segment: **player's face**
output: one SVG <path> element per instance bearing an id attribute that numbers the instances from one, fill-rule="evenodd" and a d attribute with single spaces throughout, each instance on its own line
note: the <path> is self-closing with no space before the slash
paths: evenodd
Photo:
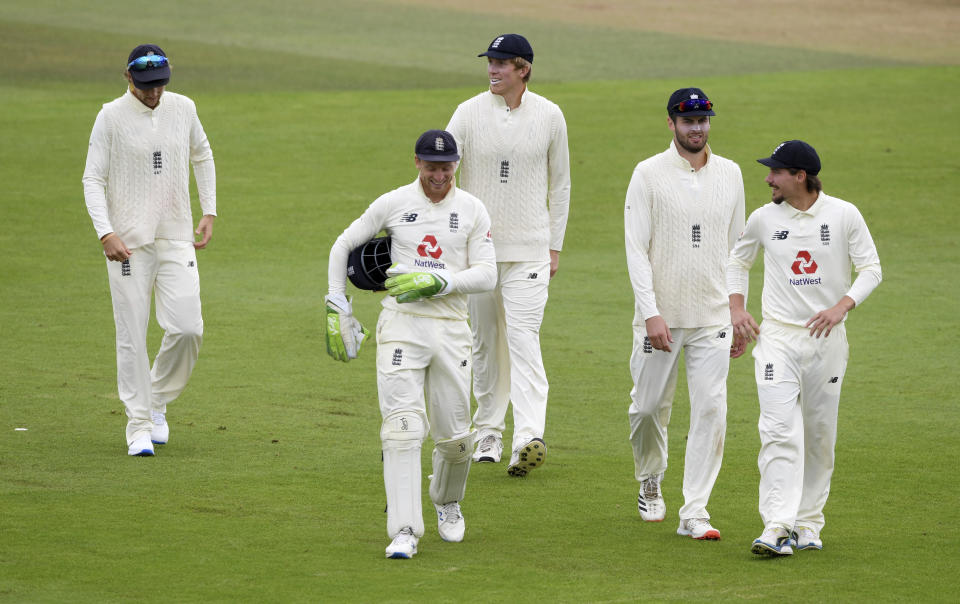
<path id="1" fill-rule="evenodd" d="M 128 71 L 126 76 L 130 85 L 130 89 L 133 95 L 145 105 L 152 109 L 156 108 L 165 89 L 165 86 L 161 86 L 145 90 L 137 89 L 133 84 L 132 78 Z"/>
<path id="2" fill-rule="evenodd" d="M 445 197 L 449 190 L 453 185 L 454 177 L 457 166 L 457 162 L 446 162 L 424 161 L 416 158 L 416 165 L 419 172 L 419 179 L 424 192 L 434 201 L 438 201 Z"/>
<path id="3" fill-rule="evenodd" d="M 525 85 L 523 78 L 526 68 L 520 69 L 511 60 L 500 59 L 488 57 L 488 68 L 487 68 L 491 92 L 501 96 L 522 90 Z"/>
<path id="4" fill-rule="evenodd" d="M 673 120 L 669 120 L 670 129 L 674 131 L 676 144 L 683 149 L 691 153 L 699 153 L 707 144 L 710 127 L 710 116 L 691 116 L 675 115 Z"/>
<path id="5" fill-rule="evenodd" d="M 794 198 L 806 188 L 799 180 L 799 174 L 791 174 L 789 170 L 780 168 L 771 168 L 765 181 L 772 190 L 772 202 L 779 203 Z"/>

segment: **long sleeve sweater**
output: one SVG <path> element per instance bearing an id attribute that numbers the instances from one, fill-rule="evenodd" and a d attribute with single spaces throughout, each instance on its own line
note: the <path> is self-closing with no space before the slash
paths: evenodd
<path id="1" fill-rule="evenodd" d="M 560 108 L 552 102 L 528 90 L 523 93 L 520 105 L 511 111 L 502 97 L 488 90 L 460 104 L 446 127 L 456 139 L 462 157 L 460 167 L 460 187 L 481 199 L 491 216 L 493 237 L 498 262 L 549 260 L 549 250 L 562 250 L 570 203 L 570 171 L 566 124 Z"/>
<path id="2" fill-rule="evenodd" d="M 646 319 L 660 315 L 671 329 L 729 325 L 730 318 L 725 276 L 728 255 L 743 227 L 745 214 L 744 193 L 741 171 L 736 163 L 712 153 L 707 146 L 708 160 L 700 170 L 694 170 L 672 143 L 667 150 L 639 163 L 634 171 L 627 191 L 625 205 L 625 239 L 628 268 L 635 295 L 635 325 L 642 325 Z"/>
<path id="3" fill-rule="evenodd" d="M 151 110 L 128 91 L 124 95 L 104 105 L 97 117 L 91 134 L 83 180 L 85 203 L 99 237 L 114 231 L 130 249 L 152 243 L 156 238 L 194 241 L 189 184 L 190 164 L 194 168 L 202 214 L 216 215 L 216 179 L 213 155 L 192 100 L 176 93 L 164 92 L 157 107 Z"/>

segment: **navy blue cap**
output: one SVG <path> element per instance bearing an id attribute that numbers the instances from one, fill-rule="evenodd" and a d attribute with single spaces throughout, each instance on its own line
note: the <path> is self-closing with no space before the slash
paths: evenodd
<path id="1" fill-rule="evenodd" d="M 490 44 L 487 51 L 478 55 L 478 57 L 486 56 L 499 59 L 510 59 L 516 57 L 520 57 L 532 63 L 534 54 L 531 45 L 524 36 L 512 33 L 499 35 Z"/>
<path id="2" fill-rule="evenodd" d="M 421 135 L 418 139 L 415 146 L 415 154 L 417 158 L 424 161 L 447 162 L 454 162 L 460 159 L 456 142 L 452 134 L 443 130 L 428 130 Z"/>
<path id="3" fill-rule="evenodd" d="M 143 69 L 139 69 L 129 66 L 137 59 L 146 56 L 156 56 L 166 57 L 165 53 L 159 46 L 151 44 L 142 44 L 133 49 L 128 58 L 128 70 L 132 78 L 135 87 L 142 90 L 147 90 L 161 86 L 165 86 L 170 80 L 170 68 L 169 63 L 165 61 L 162 65 L 149 65 Z"/>
<path id="4" fill-rule="evenodd" d="M 716 115 L 712 108 L 712 103 L 707 96 L 701 89 L 694 87 L 679 89 L 673 92 L 670 97 L 667 106 L 667 110 L 670 115 L 699 116 L 712 116 Z"/>
<path id="5" fill-rule="evenodd" d="M 758 162 L 771 168 L 790 169 L 801 169 L 811 175 L 817 175 L 821 169 L 820 159 L 814 148 L 806 142 L 799 140 L 789 140 L 778 145 L 769 158 L 758 158 Z"/>

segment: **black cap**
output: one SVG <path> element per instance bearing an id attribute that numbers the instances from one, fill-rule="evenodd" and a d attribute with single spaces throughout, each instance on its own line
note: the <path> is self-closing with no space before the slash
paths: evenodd
<path id="1" fill-rule="evenodd" d="M 415 153 L 417 158 L 424 161 L 447 162 L 454 162 L 460 159 L 456 142 L 452 134 L 443 130 L 428 130 L 421 135 L 418 139 L 415 146 Z"/>
<path id="2" fill-rule="evenodd" d="M 170 76 L 170 64 L 165 61 L 163 65 L 149 66 L 145 69 L 140 70 L 133 68 L 130 64 L 140 57 L 156 55 L 166 57 L 165 53 L 159 46 L 151 44 L 140 45 L 133 49 L 128 58 L 127 69 L 131 75 L 135 87 L 142 90 L 147 90 L 161 86 L 165 86 L 169 82 Z"/>
<path id="3" fill-rule="evenodd" d="M 516 57 L 520 57 L 532 63 L 534 54 L 531 46 L 524 36 L 510 33 L 497 36 L 490 44 L 486 52 L 479 54 L 478 57 L 486 56 L 499 59 L 508 59 Z"/>
<path id="4" fill-rule="evenodd" d="M 667 106 L 668 114 L 673 115 L 696 116 L 712 116 L 716 115 L 712 108 L 712 103 L 704 92 L 700 88 L 691 87 L 679 89 L 673 92 L 670 97 Z M 681 104 L 689 105 L 689 108 L 681 107 Z"/>
<path id="5" fill-rule="evenodd" d="M 789 140 L 778 145 L 769 158 L 758 158 L 758 162 L 768 167 L 785 169 L 790 168 L 804 170 L 807 174 L 816 175 L 820 172 L 821 168 L 820 158 L 812 146 L 802 140 Z"/>
<path id="6" fill-rule="evenodd" d="M 387 277 L 386 271 L 391 265 L 391 237 L 377 237 L 352 250 L 349 255 L 347 267 L 347 275 L 351 282 L 359 289 L 375 291 L 381 291 L 385 290 L 384 283 Z"/>

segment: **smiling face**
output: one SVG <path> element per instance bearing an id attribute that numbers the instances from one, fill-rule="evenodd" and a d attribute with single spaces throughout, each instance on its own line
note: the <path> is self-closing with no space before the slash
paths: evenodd
<path id="1" fill-rule="evenodd" d="M 524 77 L 529 69 L 528 67 L 520 68 L 511 60 L 488 57 L 488 65 L 487 69 L 491 92 L 498 95 L 507 96 L 523 91 L 525 86 Z"/>
<path id="2" fill-rule="evenodd" d="M 789 169 L 781 168 L 771 168 L 765 180 L 772 191 L 771 200 L 778 204 L 782 202 L 797 198 L 806 191 L 805 180 L 806 173 L 802 170 L 792 173 Z"/>
<path id="3" fill-rule="evenodd" d="M 426 161 L 415 157 L 415 163 L 419 173 L 419 179 L 424 192 L 432 201 L 439 202 L 446 196 L 452 186 L 458 162 L 453 161 L 449 162 Z"/>
<path id="4" fill-rule="evenodd" d="M 675 140 L 678 147 L 690 153 L 696 154 L 703 150 L 707 144 L 710 127 L 710 116 L 684 116 L 676 113 L 669 121 L 669 125 L 675 136 Z"/>

